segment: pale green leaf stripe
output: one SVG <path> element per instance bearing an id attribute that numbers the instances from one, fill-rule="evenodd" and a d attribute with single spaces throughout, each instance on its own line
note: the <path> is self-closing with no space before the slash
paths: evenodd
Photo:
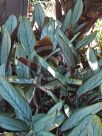
<path id="1" fill-rule="evenodd" d="M 13 131 L 16 131 L 19 132 L 17 131 L 22 132 L 27 131 L 25 132 L 29 131 L 29 127 L 28 126 L 24 121 L 14 118 L 2 115 L 0 115 L 0 127 L 4 128 L 5 129 Z"/>
<path id="2" fill-rule="evenodd" d="M 100 118 L 96 115 L 90 115 L 86 117 L 71 131 L 70 135 L 69 133 L 68 136 L 84 136 L 82 135 L 87 136 L 102 136 L 102 123 Z"/>
<path id="3" fill-rule="evenodd" d="M 41 5 L 39 4 L 35 4 L 34 7 L 33 17 L 33 21 L 36 21 L 39 27 L 42 28 L 43 28 L 44 25 L 45 15 L 44 11 Z"/>
<path id="4" fill-rule="evenodd" d="M 76 3 L 72 12 L 71 23 L 73 25 L 75 25 L 79 19 L 82 13 L 83 9 L 83 1 L 81 0 L 76 0 Z"/>
<path id="5" fill-rule="evenodd" d="M 76 49 L 81 49 L 79 48 L 84 47 L 92 42 L 95 38 L 97 33 L 95 32 L 91 34 L 81 40 L 78 41 L 76 45 Z"/>
<path id="6" fill-rule="evenodd" d="M 79 97 L 84 94 L 96 87 L 102 84 L 102 70 L 96 73 L 96 74 L 91 77 L 81 85 L 77 91 L 77 96 Z"/>
<path id="7" fill-rule="evenodd" d="M 87 116 L 91 114 L 94 114 L 100 111 L 101 109 L 102 111 L 102 102 L 96 104 L 94 104 L 90 106 L 84 107 L 86 108 L 81 108 L 76 111 L 72 114 L 73 115 L 69 117 L 64 123 L 61 128 L 61 131 L 65 131 L 74 127 L 75 126 L 83 119 Z"/>
<path id="8" fill-rule="evenodd" d="M 4 30 L 2 42 L 1 49 L 1 64 L 7 63 L 8 58 L 11 47 L 11 41 L 10 36 L 6 28 Z"/>
<path id="9" fill-rule="evenodd" d="M 21 119 L 30 123 L 31 119 L 32 113 L 31 109 L 28 103 L 24 97 L 13 87 L 10 83 L 6 81 L 7 80 L 1 77 L 0 78 L 0 93 L 5 100 L 6 100 L 12 105 L 16 112 L 18 112 L 18 115 L 19 113 Z"/>
<path id="10" fill-rule="evenodd" d="M 38 133 L 37 132 L 36 136 L 55 136 L 55 135 L 49 132 L 46 131 L 42 131 Z M 34 134 L 34 136 L 35 136 L 35 135 Z"/>
<path id="11" fill-rule="evenodd" d="M 17 25 L 17 20 L 16 16 L 12 15 L 8 18 L 8 19 L 5 24 L 5 26 L 7 29 L 10 35 L 11 35 L 12 31 L 13 32 Z"/>
<path id="12" fill-rule="evenodd" d="M 61 27 L 61 31 L 64 32 L 66 31 L 64 30 L 68 30 L 67 29 L 70 25 L 71 24 L 71 20 L 72 10 L 71 9 L 69 10 L 68 11 L 65 17 Z"/>
<path id="13" fill-rule="evenodd" d="M 34 50 L 34 47 L 36 43 L 36 40 L 32 29 L 31 26 L 30 22 L 24 17 L 20 19 L 20 23 L 18 31 L 18 36 L 23 47 L 25 50 L 27 56 L 28 54 L 28 57 L 30 57 Z"/>

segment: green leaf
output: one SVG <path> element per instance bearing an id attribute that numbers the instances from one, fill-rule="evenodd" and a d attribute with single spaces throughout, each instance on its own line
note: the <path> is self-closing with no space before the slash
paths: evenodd
<path id="1" fill-rule="evenodd" d="M 0 93 L 4 99 L 10 103 L 12 105 L 16 112 L 19 112 L 17 113 L 21 116 L 19 118 L 29 123 L 30 123 L 31 119 L 32 112 L 30 107 L 28 103 L 24 97 L 10 84 L 7 80 L 1 77 L 0 78 Z"/>
<path id="2" fill-rule="evenodd" d="M 83 119 L 87 116 L 91 114 L 94 114 L 100 111 L 101 109 L 102 111 L 102 102 L 99 103 L 95 104 L 94 104 L 90 106 L 84 107 L 86 108 L 81 108 L 75 111 L 64 123 L 61 128 L 61 131 L 65 131 L 74 127 L 75 126 Z"/>
<path id="3" fill-rule="evenodd" d="M 51 82 L 44 85 L 42 86 L 45 88 L 49 89 L 50 90 L 54 90 L 60 88 L 62 85 L 58 80 L 55 80 L 51 81 Z"/>
<path id="4" fill-rule="evenodd" d="M 31 26 L 30 22 L 24 17 L 23 16 L 20 20 L 20 22 L 18 32 L 18 36 L 23 47 L 26 53 L 26 56 L 27 54 L 29 58 L 30 57 L 34 50 L 34 47 L 36 43 L 36 40 L 32 29 Z"/>
<path id="5" fill-rule="evenodd" d="M 29 131 L 29 127 L 28 126 L 24 121 L 14 118 L 2 115 L 0 115 L 0 127 L 4 128 L 5 129 L 13 131 L 15 131 L 19 132 L 17 131 L 21 132 L 25 131 Z"/>
<path id="6" fill-rule="evenodd" d="M 66 43 L 62 38 L 58 37 L 57 36 L 57 40 L 60 47 L 62 51 L 64 56 L 65 56 L 65 58 L 67 61 L 67 63 L 73 66 L 75 65 L 75 59 L 73 55 L 72 51 L 69 46 L 68 47 Z"/>
<path id="7" fill-rule="evenodd" d="M 59 102 L 50 109 L 47 114 L 51 114 L 55 112 L 56 114 L 56 112 L 60 112 L 61 109 L 63 105 L 63 101 Z"/>
<path id="8" fill-rule="evenodd" d="M 50 131 L 54 129 L 60 125 L 61 125 L 64 120 L 64 115 L 61 113 L 52 113 L 54 114 L 49 114 L 35 122 L 34 124 L 33 122 L 33 131 L 36 133 L 42 131 Z"/>
<path id="9" fill-rule="evenodd" d="M 32 117 L 32 121 L 33 123 L 46 116 L 46 114 L 42 114 L 44 113 L 40 114 L 34 115 Z"/>
<path id="10" fill-rule="evenodd" d="M 84 94 L 88 92 L 94 88 L 102 84 L 102 70 L 96 73 L 87 80 L 81 85 L 77 91 L 77 96 L 79 97 Z"/>
<path id="11" fill-rule="evenodd" d="M 51 41 L 56 48 L 57 43 L 57 39 L 56 34 L 57 30 L 55 28 L 55 22 L 52 18 L 47 25 L 43 28 L 41 35 L 41 39 L 42 39 L 47 36 L 48 37 L 52 40 Z"/>
<path id="12" fill-rule="evenodd" d="M 52 98 L 55 102 L 56 104 L 58 102 L 58 98 L 56 96 L 52 91 L 48 91 L 47 93 L 51 98 L 52 96 Z"/>
<path id="13" fill-rule="evenodd" d="M 72 52 L 76 57 L 76 59 L 78 55 L 76 50 L 72 43 L 77 37 L 79 34 L 79 33 L 74 35 L 74 36 L 70 41 L 63 32 L 62 33 L 60 29 L 59 28 L 58 33 L 57 35 L 61 37 L 63 39 L 67 46 L 69 46 Z"/>
<path id="14" fill-rule="evenodd" d="M 18 77 L 23 78 L 29 78 L 30 76 L 29 72 L 29 68 L 18 60 L 15 60 L 16 68 L 16 72 Z"/>
<path id="15" fill-rule="evenodd" d="M 44 11 L 41 5 L 39 4 L 35 4 L 34 7 L 33 17 L 33 21 L 36 21 L 39 27 L 42 28 L 43 28 L 44 25 L 45 15 Z"/>
<path id="16" fill-rule="evenodd" d="M 95 32 L 93 33 L 92 33 L 86 37 L 81 40 L 78 41 L 76 45 L 76 49 L 81 49 L 79 48 L 84 47 L 92 42 L 95 38 L 97 33 Z"/>
<path id="17" fill-rule="evenodd" d="M 20 44 L 16 44 L 16 48 L 15 57 L 17 58 L 22 57 L 26 58 L 26 54 L 23 48 Z"/>
<path id="18" fill-rule="evenodd" d="M 61 27 L 61 31 L 64 32 L 66 31 L 71 24 L 71 20 L 72 10 L 71 9 L 69 10 L 68 11 L 65 17 Z"/>
<path id="19" fill-rule="evenodd" d="M 12 15 L 8 18 L 8 19 L 5 24 L 5 26 L 7 29 L 7 31 L 9 32 L 10 36 L 11 34 L 15 29 L 17 25 L 17 20 L 16 16 Z"/>
<path id="20" fill-rule="evenodd" d="M 82 13 L 83 9 L 83 1 L 81 0 L 76 0 L 76 2 L 74 8 L 72 12 L 71 21 L 72 26 L 76 24 L 80 17 Z"/>
<path id="21" fill-rule="evenodd" d="M 55 136 L 55 135 L 49 132 L 43 131 L 39 132 L 35 135 L 38 136 Z"/>
<path id="22" fill-rule="evenodd" d="M 102 134 L 102 123 L 100 118 L 96 115 L 90 115 L 88 116 L 81 121 L 78 125 L 78 126 L 75 127 L 68 136 L 101 136 Z"/>
<path id="23" fill-rule="evenodd" d="M 99 69 L 98 61 L 96 55 L 94 51 L 94 48 L 93 50 L 90 46 L 87 50 L 87 54 L 86 52 L 87 58 L 89 65 L 93 71 L 95 71 Z"/>
<path id="24" fill-rule="evenodd" d="M 54 77 L 60 81 L 64 80 L 63 79 L 63 75 L 61 75 L 58 71 L 57 73 L 56 69 L 51 67 L 50 64 L 46 63 L 48 62 L 42 58 L 43 57 L 38 56 L 39 61 L 41 65 L 53 75 L 53 77 Z"/>
<path id="25" fill-rule="evenodd" d="M 1 77 L 5 77 L 5 64 L 1 64 L 3 65 L 0 65 L 0 75 Z"/>
<path id="26" fill-rule="evenodd" d="M 8 29 L 4 29 L 3 37 L 2 41 L 1 50 L 1 64 L 7 63 L 8 57 L 10 52 L 11 46 L 11 41 L 10 36 L 7 30 Z"/>

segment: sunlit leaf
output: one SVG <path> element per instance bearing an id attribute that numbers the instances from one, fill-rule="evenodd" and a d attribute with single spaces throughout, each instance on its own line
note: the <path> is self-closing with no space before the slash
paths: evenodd
<path id="1" fill-rule="evenodd" d="M 32 112 L 30 107 L 28 103 L 24 97 L 10 84 L 7 80 L 1 77 L 0 78 L 0 93 L 4 99 L 10 103 L 14 108 L 16 112 L 18 112 L 20 116 L 19 118 L 25 121 L 30 123 L 31 119 Z"/>
<path id="2" fill-rule="evenodd" d="M 7 29 L 7 30 L 11 36 L 12 31 L 13 32 L 17 25 L 17 20 L 16 16 L 12 15 L 8 18 L 8 19 L 5 24 L 5 26 Z"/>
<path id="3" fill-rule="evenodd" d="M 94 51 L 91 47 L 89 47 L 86 54 L 87 54 L 87 58 L 89 65 L 93 71 L 99 70 L 97 69 L 99 68 L 98 61 L 96 55 Z"/>
<path id="4" fill-rule="evenodd" d="M 45 15 L 44 11 L 41 5 L 42 4 L 36 4 L 34 5 L 33 18 L 33 22 L 36 21 L 39 27 L 42 28 L 43 28 L 44 25 Z"/>
<path id="5" fill-rule="evenodd" d="M 84 107 L 86 108 L 81 108 L 75 111 L 74 112 L 64 123 L 61 128 L 61 131 L 65 131 L 74 127 L 75 126 L 83 119 L 87 116 L 91 114 L 94 114 L 100 111 L 101 109 L 102 111 L 102 102 L 96 104 L 94 104 L 90 106 Z"/>
<path id="6" fill-rule="evenodd" d="M 17 131 L 18 133 L 18 131 L 22 132 L 25 131 L 29 131 L 29 127 L 28 126 L 24 121 L 14 118 L 2 115 L 0 115 L 0 127 L 4 128 L 5 129 L 13 131 Z"/>
<path id="7" fill-rule="evenodd" d="M 67 135 L 69 136 L 80 136 L 78 135 L 83 136 L 101 136 L 102 134 L 102 123 L 100 118 L 96 115 L 90 115 L 86 117 L 77 125 L 79 126 L 77 126 L 72 130 L 70 134 Z"/>
<path id="8" fill-rule="evenodd" d="M 79 97 L 84 94 L 88 92 L 94 88 L 102 84 L 102 70 L 96 73 L 87 80 L 81 85 L 77 91 L 77 96 Z"/>
<path id="9" fill-rule="evenodd" d="M 79 48 L 84 47 L 92 42 L 95 38 L 97 33 L 95 32 L 91 34 L 81 40 L 78 41 L 76 45 L 76 49 L 81 49 Z"/>

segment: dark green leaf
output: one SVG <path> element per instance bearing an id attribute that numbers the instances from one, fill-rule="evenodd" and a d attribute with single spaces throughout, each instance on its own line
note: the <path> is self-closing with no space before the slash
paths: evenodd
<path id="1" fill-rule="evenodd" d="M 46 116 L 46 114 L 42 114 L 44 113 L 41 114 L 33 115 L 32 118 L 33 123 Z"/>
<path id="2" fill-rule="evenodd" d="M 20 119 L 21 119 L 30 123 L 31 119 L 32 112 L 30 107 L 28 103 L 24 98 L 11 84 L 5 79 L 1 77 L 0 78 L 0 93 L 4 99 L 8 101 L 14 108 L 17 113 L 18 111 L 19 116 L 20 114 Z"/>
<path id="3" fill-rule="evenodd" d="M 96 115 L 90 115 L 88 116 L 81 121 L 78 125 L 78 126 L 75 127 L 68 136 L 101 136 L 102 134 L 102 123 L 100 118 Z"/>
<path id="4" fill-rule="evenodd" d="M 33 17 L 33 21 L 36 21 L 39 27 L 42 28 L 43 28 L 44 25 L 45 15 L 44 11 L 41 5 L 39 4 L 35 4 L 34 7 Z"/>
<path id="5" fill-rule="evenodd" d="M 73 11 L 72 10 L 71 23 L 73 25 L 75 25 L 79 19 L 82 13 L 83 9 L 83 1 L 81 0 L 76 0 L 76 1 Z"/>
<path id="6" fill-rule="evenodd" d="M 49 114 L 35 122 L 34 124 L 33 122 L 33 130 L 36 134 L 36 132 L 45 131 L 50 131 L 54 129 L 60 125 L 60 123 L 61 125 L 64 120 L 64 115 L 61 113 L 52 113 L 54 114 Z"/>
<path id="7" fill-rule="evenodd" d="M 60 112 L 61 109 L 63 105 L 63 101 L 59 102 L 50 109 L 47 114 L 51 114 L 55 112 L 56 114 L 56 112 Z"/>
<path id="8" fill-rule="evenodd" d="M 58 33 L 57 35 L 61 37 L 63 39 L 67 46 L 69 46 L 72 52 L 76 57 L 76 59 L 78 55 L 76 50 L 72 43 L 77 37 L 79 34 L 79 33 L 74 36 L 70 41 L 63 32 L 62 33 L 60 29 L 59 28 Z"/>
<path id="9" fill-rule="evenodd" d="M 47 94 L 52 97 L 52 98 L 55 102 L 56 104 L 58 102 L 58 98 L 56 96 L 52 91 L 48 91 Z"/>
<path id="10" fill-rule="evenodd" d="M 96 74 L 92 76 L 86 81 L 81 85 L 77 91 L 77 96 L 79 97 L 84 94 L 88 92 L 94 88 L 102 84 L 102 70 L 96 73 Z"/>
<path id="11" fill-rule="evenodd" d="M 29 78 L 30 77 L 29 72 L 29 68 L 25 65 L 19 61 L 17 60 L 15 60 L 16 68 L 16 72 L 18 77 L 23 78 Z"/>
<path id="12" fill-rule="evenodd" d="M 65 32 L 71 24 L 71 20 L 72 10 L 71 9 L 69 10 L 68 11 L 65 17 L 61 27 L 62 32 Z"/>
<path id="13" fill-rule="evenodd" d="M 94 114 L 100 111 L 101 109 L 102 111 L 102 102 L 99 103 L 95 104 L 94 104 L 90 106 L 84 107 L 86 108 L 81 108 L 74 112 L 64 123 L 61 128 L 61 131 L 65 131 L 74 127 L 75 126 L 83 119 L 87 116 L 91 114 Z"/>
<path id="14" fill-rule="evenodd" d="M 63 85 L 57 80 L 55 80 L 51 81 L 51 82 L 44 85 L 43 87 L 49 89 L 50 90 L 54 90 L 59 88 Z"/>
<path id="15" fill-rule="evenodd" d="M 78 41 L 76 45 L 76 49 L 81 49 L 79 48 L 84 47 L 92 42 L 95 38 L 97 33 L 95 32 L 86 37 L 81 40 Z"/>
<path id="16" fill-rule="evenodd" d="M 7 62 L 10 51 L 11 47 L 11 41 L 10 36 L 6 28 L 4 30 L 2 42 L 1 49 L 1 64 L 3 64 Z"/>
<path id="17" fill-rule="evenodd" d="M 39 56 L 38 58 L 41 65 L 53 75 L 53 77 L 54 77 L 60 81 L 64 80 L 63 79 L 63 75 L 62 75 L 57 71 L 56 70 L 56 69 L 51 67 L 50 64 L 48 64 L 46 60 L 45 60 L 41 57 Z"/>
<path id="18" fill-rule="evenodd" d="M 22 132 L 25 131 L 29 131 L 29 127 L 28 126 L 25 122 L 15 118 L 9 117 L 8 116 L 0 115 L 0 127 L 4 128 L 5 129 L 13 131 L 18 131 L 16 132 L 20 131 Z"/>
<path id="19" fill-rule="evenodd" d="M 60 47 L 62 51 L 64 56 L 65 56 L 65 58 L 67 61 L 67 63 L 73 66 L 75 65 L 75 59 L 73 55 L 72 51 L 69 46 L 68 47 L 66 43 L 62 38 L 58 37 L 57 36 L 57 40 Z"/>
<path id="20" fill-rule="evenodd" d="M 7 30 L 11 36 L 12 31 L 13 32 L 17 25 L 17 20 L 16 16 L 12 15 L 8 18 L 8 19 L 5 24 L 5 26 L 7 29 Z"/>
<path id="21" fill-rule="evenodd" d="M 30 57 L 34 50 L 34 45 L 36 44 L 36 40 L 32 29 L 31 26 L 30 22 L 24 17 L 23 16 L 20 20 L 20 22 L 18 32 L 18 36 L 20 39 L 20 41 L 22 45 L 25 50 L 25 51 L 28 56 L 29 57 Z"/>

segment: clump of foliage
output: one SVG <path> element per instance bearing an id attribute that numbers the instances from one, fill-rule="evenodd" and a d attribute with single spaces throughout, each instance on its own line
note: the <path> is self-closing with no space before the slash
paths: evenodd
<path id="1" fill-rule="evenodd" d="M 101 58 L 98 61 L 97 54 L 94 50 L 89 44 L 93 41 L 96 36 L 96 32 L 95 32 L 85 37 L 84 38 L 79 25 L 78 26 L 78 21 L 81 15 L 83 8 L 83 4 L 82 0 L 77 0 L 75 5 L 73 9 L 68 11 L 65 17 L 61 21 L 46 17 L 42 7 L 36 3 L 33 14 L 33 19 L 31 23 L 24 17 L 19 17 L 19 23 L 14 15 L 10 16 L 6 23 L 2 26 L 1 35 L 0 60 L 0 121 L 1 133 L 6 132 L 10 135 L 33 136 L 77 136 L 81 135 L 88 136 L 86 135 L 93 136 L 102 136 L 102 125 L 101 121 L 102 115 L 102 101 L 101 103 L 102 98 L 101 94 L 102 90 L 102 81 Z M 32 30 L 32 24 L 35 24 Z M 87 44 L 89 46 L 86 48 Z"/>

